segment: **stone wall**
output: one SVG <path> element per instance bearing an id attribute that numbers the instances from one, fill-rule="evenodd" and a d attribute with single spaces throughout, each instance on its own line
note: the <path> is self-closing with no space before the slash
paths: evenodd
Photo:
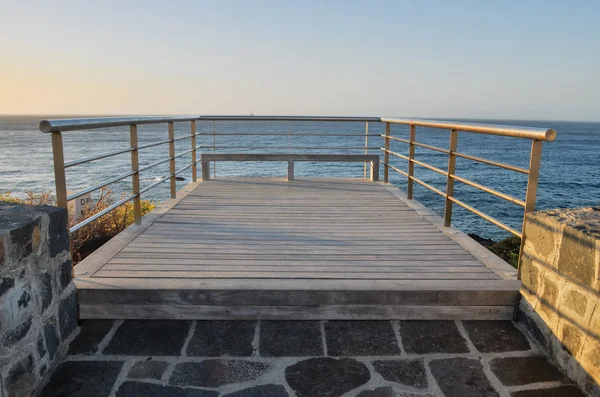
<path id="1" fill-rule="evenodd" d="M 0 395 L 4 397 L 25 396 L 29 397 L 51 367 L 64 342 L 73 332 L 77 326 L 75 289 L 72 280 L 72 264 L 69 249 L 69 236 L 67 228 L 67 213 L 64 209 L 48 206 L 26 206 L 0 202 Z"/>
<path id="2" fill-rule="evenodd" d="M 599 301 L 600 281 L 600 207 L 590 208 L 542 211 L 527 215 L 524 252 L 521 264 L 523 285 L 521 290 L 523 297 L 519 309 L 519 318 L 562 368 L 591 395 L 600 397 L 600 322 L 600 305 Z"/>

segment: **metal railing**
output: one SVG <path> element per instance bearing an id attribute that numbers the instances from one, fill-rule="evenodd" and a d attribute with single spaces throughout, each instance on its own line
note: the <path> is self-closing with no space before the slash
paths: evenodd
<path id="1" fill-rule="evenodd" d="M 412 200 L 414 182 L 445 198 L 444 217 L 444 226 L 451 226 L 453 203 L 469 211 L 520 238 L 525 234 L 524 223 L 521 232 L 456 198 L 454 194 L 454 186 L 457 181 L 522 207 L 525 215 L 534 210 L 535 206 L 543 141 L 553 141 L 557 135 L 553 129 L 546 129 L 409 119 L 369 117 L 271 116 L 186 116 L 182 117 L 127 117 L 45 120 L 40 123 L 40 131 L 52 134 L 57 205 L 66 208 L 68 201 L 115 182 L 131 177 L 132 185 L 132 194 L 71 228 L 72 233 L 128 201 L 134 201 L 134 216 L 136 224 L 141 223 L 141 194 L 157 186 L 168 179 L 170 183 L 170 193 L 172 198 L 176 197 L 176 175 L 192 167 L 192 181 L 197 182 L 198 150 L 246 149 L 359 150 L 379 150 L 383 151 L 384 182 L 389 182 L 389 169 L 395 171 L 407 178 L 407 198 Z M 532 140 L 528 169 L 459 152 L 458 147 L 459 132 L 468 132 Z M 130 147 L 83 158 L 64 163 L 62 132 L 120 126 L 129 126 L 130 136 Z M 457 157 L 527 175 L 527 185 L 524 201 L 455 174 Z M 65 169 L 98 160 L 129 153 L 132 170 L 67 196 Z M 256 132 L 216 132 L 215 123 L 225 121 L 273 121 L 290 123 L 288 133 Z M 295 122 L 365 122 L 365 133 L 320 133 L 294 132 L 291 125 Z M 294 137 L 364 137 L 364 146 L 299 146 L 294 144 Z M 260 136 L 289 138 L 289 144 L 278 146 L 244 145 L 217 145 L 217 138 L 222 136 L 237 137 Z M 139 124 L 168 124 L 168 139 L 139 146 L 137 128 Z M 423 127 L 450 131 L 449 148 L 441 148 L 416 141 L 417 127 Z M 139 167 L 139 150 L 169 144 L 169 158 Z M 169 174 L 140 190 L 140 172 L 169 161 Z M 448 155 L 447 169 L 442 169 L 414 158 L 417 147 Z M 447 177 L 445 192 L 415 176 L 415 165 L 422 167 Z M 175 138 L 174 126 L 176 122 L 190 122 L 190 135 Z M 405 125 L 409 127 L 409 138 L 405 139 L 391 135 L 391 125 Z M 196 133 L 196 121 L 212 121 L 212 132 Z M 369 135 L 369 123 L 385 123 L 385 134 Z M 190 139 L 191 149 L 175 154 L 175 142 L 183 139 Z M 407 161 L 407 172 L 401 170 L 390 163 L 390 155 Z M 390 142 L 400 142 L 408 145 L 408 153 L 402 154 L 391 150 Z M 190 153 L 192 162 L 176 170 L 176 159 Z M 369 147 L 369 138 L 383 138 L 384 147 Z M 196 145 L 198 136 L 213 137 L 212 144 Z M 367 164 L 365 164 L 363 177 L 367 176 Z"/>

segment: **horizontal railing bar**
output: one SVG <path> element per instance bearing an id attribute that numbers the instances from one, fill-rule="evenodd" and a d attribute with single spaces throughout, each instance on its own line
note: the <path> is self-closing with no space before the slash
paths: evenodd
<path id="1" fill-rule="evenodd" d="M 111 117 L 89 118 L 56 119 L 46 120 L 42 120 L 39 125 L 40 131 L 46 133 L 93 129 L 142 124 L 152 124 L 174 122 L 179 122 L 197 120 L 199 116 L 147 116 L 143 117 Z"/>
<path id="2" fill-rule="evenodd" d="M 190 149 L 185 151 L 184 151 L 175 155 L 173 158 L 177 158 L 186 154 L 190 153 L 195 150 L 197 149 Z"/>
<path id="3" fill-rule="evenodd" d="M 147 165 L 139 168 L 139 172 L 141 172 L 159 165 L 167 162 L 171 160 L 171 158 L 167 158 L 167 159 L 158 161 Z"/>
<path id="4" fill-rule="evenodd" d="M 288 139 L 290 135 L 289 131 L 284 133 L 215 133 L 217 134 L 209 133 L 201 133 L 195 134 L 198 136 L 261 136 L 275 136 L 288 137 Z M 317 136 L 330 137 L 334 136 L 341 137 L 359 137 L 364 138 L 366 134 L 357 134 L 329 133 L 300 133 L 292 132 L 291 136 Z"/>
<path id="5" fill-rule="evenodd" d="M 225 146 L 209 146 L 203 145 L 196 148 L 203 149 L 308 149 L 312 149 L 316 150 L 323 149 L 332 149 L 341 150 L 345 149 L 352 150 L 366 150 L 364 149 L 373 150 L 378 150 L 380 147 L 371 147 L 365 148 L 364 146 L 360 147 L 339 147 L 317 146 L 294 146 L 296 145 L 288 146 Z"/>
<path id="6" fill-rule="evenodd" d="M 130 172 L 123 174 L 117 176 L 108 180 L 102 182 L 91 187 L 82 190 L 67 196 L 67 201 L 69 201 L 82 196 L 88 193 L 98 190 L 103 187 L 108 185 L 126 178 L 136 173 L 136 171 L 130 171 Z"/>
<path id="7" fill-rule="evenodd" d="M 413 142 L 414 145 L 436 151 L 441 152 L 446 154 L 450 154 L 450 151 L 446 149 L 441 148 L 434 146 L 421 143 L 417 142 Z"/>
<path id="8" fill-rule="evenodd" d="M 384 152 L 388 152 L 386 153 L 391 154 L 395 156 L 408 161 L 410 160 L 409 157 L 406 156 L 386 149 L 382 147 L 378 148 Z"/>
<path id="9" fill-rule="evenodd" d="M 64 167 L 67 168 L 85 163 L 121 154 L 130 152 L 136 149 L 132 148 L 128 148 L 126 149 L 122 149 L 115 151 L 107 152 L 96 155 L 83 158 L 68 162 L 64 163 Z"/>
<path id="10" fill-rule="evenodd" d="M 502 163 L 484 159 L 482 158 L 457 152 L 451 152 L 456 156 L 474 161 L 506 169 L 525 174 L 529 174 L 529 170 L 522 168 Z"/>
<path id="11" fill-rule="evenodd" d="M 522 234 L 515 230 L 492 217 L 482 212 L 459 200 L 451 196 L 447 198 L 453 202 L 466 209 L 486 220 L 507 231 L 520 238 L 522 238 Z"/>
<path id="12" fill-rule="evenodd" d="M 185 135 L 187 136 L 183 136 L 175 138 L 172 140 L 173 142 L 185 139 L 191 139 L 192 136 L 190 135 Z"/>
<path id="13" fill-rule="evenodd" d="M 190 163 L 192 164 L 187 165 L 184 167 L 176 171 L 175 171 L 174 175 L 177 175 L 182 172 L 186 170 L 194 165 L 194 163 Z"/>
<path id="14" fill-rule="evenodd" d="M 513 203 L 525 207 L 525 202 L 509 195 L 503 193 L 496 190 L 466 179 L 453 174 L 449 176 L 456 180 L 476 188 Z"/>
<path id="15" fill-rule="evenodd" d="M 72 233 L 87 225 L 92 222 L 105 215 L 109 212 L 138 196 L 137 194 L 132 194 L 113 204 L 105 209 L 94 215 L 82 222 L 70 228 L 69 232 Z"/>
<path id="16" fill-rule="evenodd" d="M 449 154 L 450 152 L 449 150 L 421 143 L 415 142 L 411 142 L 416 146 L 417 146 L 425 148 L 444 153 Z M 408 144 L 411 144 L 410 140 L 400 138 L 391 136 L 388 137 L 388 139 L 401 142 Z M 379 134 L 380 137 L 386 138 L 386 135 L 382 134 Z"/>
<path id="17" fill-rule="evenodd" d="M 162 140 L 164 141 L 160 141 L 144 145 L 138 146 L 138 150 L 156 146 L 170 143 L 172 141 L 170 140 Z"/>
<path id="18" fill-rule="evenodd" d="M 405 143 L 410 144 L 410 141 L 406 139 L 396 137 L 392 136 L 387 136 L 384 134 L 379 134 L 379 136 L 384 138 L 388 139 Z"/>
<path id="19" fill-rule="evenodd" d="M 217 115 L 208 115 L 206 116 L 200 116 L 198 120 L 225 121 L 313 121 L 350 122 L 380 122 L 380 117 L 355 117 L 321 116 L 239 116 Z"/>
<path id="20" fill-rule="evenodd" d="M 446 195 L 446 193 L 438 189 L 419 179 L 413 176 L 411 176 L 410 179 L 440 195 L 445 197 Z"/>
<path id="21" fill-rule="evenodd" d="M 473 132 L 493 135 L 532 139 L 534 140 L 553 141 L 556 137 L 556 130 L 550 129 L 527 127 L 519 127 L 481 124 L 472 123 L 454 122 L 430 120 L 407 119 L 395 118 L 381 118 L 380 121 L 385 123 L 409 125 L 443 129 L 455 130 L 467 132 Z"/>
<path id="22" fill-rule="evenodd" d="M 448 176 L 448 172 L 442 169 L 430 165 L 415 159 L 410 160 L 410 161 L 423 167 L 428 169 L 446 176 Z"/>
<path id="23" fill-rule="evenodd" d="M 408 173 L 405 172 L 397 168 L 390 164 L 386 163 L 382 161 L 381 164 L 386 165 L 391 169 L 399 173 L 404 176 L 408 177 Z"/>
<path id="24" fill-rule="evenodd" d="M 159 185 L 171 177 L 171 175 L 166 175 L 168 176 L 163 177 L 151 184 L 147 186 L 140 190 L 140 194 L 141 194 Z"/>

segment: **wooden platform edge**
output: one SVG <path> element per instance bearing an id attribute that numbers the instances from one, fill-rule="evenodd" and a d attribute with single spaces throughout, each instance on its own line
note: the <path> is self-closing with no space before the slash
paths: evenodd
<path id="1" fill-rule="evenodd" d="M 79 306 L 79 319 L 154 319 L 207 320 L 513 320 L 515 306 L 411 306 L 351 305 L 329 306 L 223 306 L 167 305 L 104 305 L 83 304 Z"/>
<path id="2" fill-rule="evenodd" d="M 433 212 L 433 211 L 414 199 L 408 200 L 404 191 L 390 183 L 378 182 L 383 186 L 392 194 L 418 213 L 434 226 L 462 247 L 484 265 L 504 280 L 516 280 L 516 269 L 474 240 L 465 233 L 452 226 L 445 228 L 443 218 Z"/>
<path id="3" fill-rule="evenodd" d="M 107 263 L 124 248 L 165 214 L 200 185 L 201 181 L 189 183 L 177 192 L 177 197 L 173 199 L 169 199 L 156 206 L 153 210 L 143 216 L 141 225 L 137 225 L 133 224 L 118 234 L 74 267 L 74 278 L 86 278 L 90 277 Z"/>

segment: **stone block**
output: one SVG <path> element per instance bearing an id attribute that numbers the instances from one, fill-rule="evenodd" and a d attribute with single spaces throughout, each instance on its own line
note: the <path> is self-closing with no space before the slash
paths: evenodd
<path id="1" fill-rule="evenodd" d="M 87 320 L 83 322 L 79 333 L 70 344 L 67 354 L 70 355 L 92 355 L 98 352 L 98 347 L 113 325 L 113 320 Z"/>
<path id="2" fill-rule="evenodd" d="M 511 393 L 510 397 L 586 397 L 577 387 L 570 385 L 566 385 L 568 386 L 563 386 L 551 388 L 547 388 L 527 390 L 519 391 Z"/>
<path id="3" fill-rule="evenodd" d="M 71 293 L 62 300 L 59 304 L 58 311 L 61 340 L 66 340 L 77 327 L 77 308 L 76 293 L 74 288 Z"/>
<path id="4" fill-rule="evenodd" d="M 216 397 L 220 394 L 215 391 L 195 389 L 188 389 L 172 386 L 165 386 L 157 384 L 127 381 L 122 383 L 116 393 L 116 397 L 187 397 Z"/>
<path id="5" fill-rule="evenodd" d="M 446 397 L 499 397 L 498 393 L 493 387 L 484 372 L 482 364 L 479 360 L 466 358 L 452 358 L 448 359 L 442 359 L 432 360 L 429 365 L 432 374 L 440 388 Z"/>
<path id="6" fill-rule="evenodd" d="M 70 238 L 68 230 L 68 213 L 66 209 L 45 205 L 36 207 L 36 209 L 47 214 L 49 220 L 47 233 L 48 237 L 49 253 L 53 257 L 66 251 L 69 251 L 70 247 Z"/>
<path id="7" fill-rule="evenodd" d="M 153 379 L 160 380 L 168 365 L 167 361 L 161 361 L 153 360 L 149 360 L 137 362 L 131 369 L 128 374 L 128 378 L 137 379 Z"/>
<path id="8" fill-rule="evenodd" d="M 228 394 L 227 394 L 222 397 L 289 397 L 289 395 L 285 389 L 285 387 L 281 385 L 271 384 L 255 386 L 244 389 Z"/>
<path id="9" fill-rule="evenodd" d="M 534 214 L 527 214 L 526 239 L 525 249 L 528 253 L 537 258 L 552 266 L 556 263 L 558 242 L 563 226 L 546 216 Z"/>
<path id="10" fill-rule="evenodd" d="M 560 273 L 571 277 L 579 282 L 591 287 L 595 287 L 595 274 L 596 270 L 594 265 L 596 261 L 596 244 L 594 240 L 577 231 L 570 229 L 564 229 L 563 236 L 561 241 L 557 266 Z"/>
<path id="11" fill-rule="evenodd" d="M 192 356 L 216 357 L 225 356 L 251 356 L 254 350 L 252 343 L 254 337 L 256 322 L 252 321 L 198 321 L 194 332 L 187 348 L 187 355 Z"/>
<path id="12" fill-rule="evenodd" d="M 224 385 L 234 383 L 248 382 L 254 380 L 267 373 L 271 370 L 273 365 L 266 362 L 241 360 L 209 359 L 199 362 L 184 362 L 176 365 L 169 381 L 170 385 L 185 386 L 206 387 L 215 388 Z"/>
<path id="13" fill-rule="evenodd" d="M 10 397 L 29 397 L 28 391 L 31 391 L 31 385 L 36 383 L 37 377 L 34 371 L 34 358 L 30 353 L 12 365 L 8 371 L 8 374 L 4 382 L 4 386 Z"/>
<path id="14" fill-rule="evenodd" d="M 460 333 L 454 321 L 438 321 L 428 320 L 426 321 L 400 321 L 400 334 L 404 348 L 407 353 L 423 354 L 436 353 L 468 353 L 469 349 L 465 340 Z"/>
<path id="15" fill-rule="evenodd" d="M 400 351 L 396 337 L 390 321 L 329 321 L 325 323 L 325 331 L 328 354 L 332 356 L 366 356 L 389 355 L 399 355 Z"/>
<path id="16" fill-rule="evenodd" d="M 428 387 L 427 375 L 423 360 L 421 359 L 415 359 L 413 360 L 396 360 L 374 361 L 372 364 L 376 372 L 380 374 L 385 380 L 418 389 L 423 389 Z"/>
<path id="17" fill-rule="evenodd" d="M 490 363 L 491 370 L 504 386 L 518 386 L 541 382 L 546 382 L 559 381 L 564 379 L 564 375 L 544 357 L 540 356 L 531 357 L 515 357 L 495 358 Z"/>
<path id="18" fill-rule="evenodd" d="M 530 343 L 520 330 L 516 328 L 513 322 L 509 321 L 463 321 L 463 325 L 467 332 L 469 338 L 479 352 L 488 353 L 496 352 L 525 351 L 531 349 Z"/>
<path id="19" fill-rule="evenodd" d="M 17 325 L 11 328 L 5 332 L 0 341 L 0 346 L 5 349 L 10 349 L 16 346 L 27 336 L 32 326 L 32 317 L 28 317 L 28 318 Z"/>
<path id="20" fill-rule="evenodd" d="M 42 312 L 45 312 L 52 303 L 53 295 L 52 275 L 48 272 L 44 272 L 39 275 L 40 281 L 39 292 L 41 303 L 42 308 Z"/>
<path id="21" fill-rule="evenodd" d="M 68 361 L 59 365 L 52 375 L 49 381 L 40 394 L 40 396 L 51 397 L 67 396 L 72 397 L 106 397 L 110 396 L 113 386 L 123 366 L 123 362 L 119 361 Z"/>
<path id="22" fill-rule="evenodd" d="M 575 286 L 566 286 L 566 290 L 561 294 L 561 302 L 559 306 L 561 310 L 567 310 L 571 314 L 578 318 L 582 318 L 586 316 L 588 305 L 588 295 L 584 291 L 579 288 Z"/>
<path id="23" fill-rule="evenodd" d="M 15 281 L 13 277 L 1 277 L 0 280 L 0 297 L 1 297 L 15 285 Z"/>
<path id="24" fill-rule="evenodd" d="M 324 354 L 321 335 L 320 322 L 316 321 L 264 321 L 261 323 L 260 336 L 260 355 L 266 357 L 281 357 L 290 356 L 294 357 L 309 356 L 319 356 Z"/>
<path id="25" fill-rule="evenodd" d="M 50 322 L 44 326 L 44 336 L 46 343 L 46 348 L 50 356 L 50 359 L 53 359 L 59 347 L 60 341 L 57 330 L 56 323 Z"/>
<path id="26" fill-rule="evenodd" d="M 60 291 L 64 290 L 72 281 L 73 270 L 72 261 L 70 257 L 63 261 L 60 265 L 59 279 L 60 285 Z"/>
<path id="27" fill-rule="evenodd" d="M 114 335 L 108 344 L 104 349 L 103 354 L 154 356 L 166 355 L 169 356 L 176 356 L 180 355 L 191 325 L 190 321 L 164 320 L 127 320 L 117 329 Z"/>
<path id="28" fill-rule="evenodd" d="M 572 356 L 577 357 L 579 353 L 583 343 L 585 336 L 578 328 L 572 325 L 566 321 L 561 321 L 559 324 L 559 337 L 564 347 Z"/>

